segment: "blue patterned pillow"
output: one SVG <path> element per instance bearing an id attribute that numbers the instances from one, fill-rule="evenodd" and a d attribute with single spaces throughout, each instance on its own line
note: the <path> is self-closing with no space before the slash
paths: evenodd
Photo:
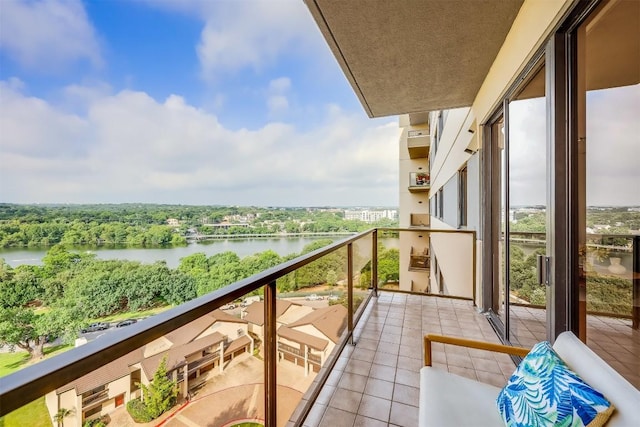
<path id="1" fill-rule="evenodd" d="M 552 348 L 548 341 L 537 343 L 519 365 L 497 398 L 497 405 L 503 420 L 508 427 L 548 426 L 602 426 L 612 414 L 614 407 L 602 394 L 587 384 L 567 366 Z"/>

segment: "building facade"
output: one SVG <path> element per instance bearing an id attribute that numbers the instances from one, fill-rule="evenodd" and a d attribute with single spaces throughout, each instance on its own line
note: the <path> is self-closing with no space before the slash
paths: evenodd
<path id="1" fill-rule="evenodd" d="M 603 305 L 590 290 L 594 271 L 586 256 L 595 247 L 587 230 L 589 206 L 637 206 L 640 202 L 638 191 L 640 140 L 640 2 L 631 0 L 485 1 L 463 2 L 386 2 L 371 8 L 322 0 L 308 0 L 307 5 L 369 117 L 401 115 L 400 168 L 400 225 L 405 227 L 429 225 L 432 229 L 474 232 L 475 262 L 461 262 L 463 245 L 445 233 L 430 233 L 422 244 L 416 236 L 401 238 L 401 289 L 470 297 L 492 322 L 504 342 L 528 345 L 531 339 L 514 316 L 524 305 L 538 308 L 550 341 L 562 331 L 571 330 L 587 340 L 587 315 Z M 624 269 L 595 265 L 599 280 L 625 280 L 629 295 L 599 310 L 613 313 L 622 305 L 628 318 L 639 309 L 631 296 L 631 282 L 636 296 L 640 291 L 628 264 L 625 277 L 611 272 Z M 536 210 L 541 221 L 513 221 L 512 214 Z M 429 145 L 417 144 L 420 155 L 411 156 L 412 139 L 429 139 Z M 622 235 L 623 246 L 630 248 L 633 235 Z M 412 214 L 429 214 L 429 220 L 412 219 Z M 428 271 L 413 271 L 418 264 L 428 264 Z M 534 245 L 529 252 L 521 248 L 524 240 Z M 603 294 L 615 293 L 615 286 L 602 290 Z"/>

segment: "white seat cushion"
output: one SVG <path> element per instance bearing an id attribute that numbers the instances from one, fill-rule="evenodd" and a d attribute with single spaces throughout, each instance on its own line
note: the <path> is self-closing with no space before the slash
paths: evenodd
<path id="1" fill-rule="evenodd" d="M 640 426 L 640 391 L 632 385 L 583 343 L 572 332 L 562 332 L 555 341 L 553 348 L 568 366 L 578 374 L 581 378 L 595 389 L 599 391 L 617 408 L 605 426 L 609 427 Z"/>
<path id="2" fill-rule="evenodd" d="M 431 367 L 423 367 L 420 372 L 420 391 L 419 426 L 424 427 L 428 426 L 441 427 L 449 426 L 454 427 L 470 426 L 474 427 L 495 426 L 503 426 L 496 404 L 496 398 L 499 392 L 500 388 L 446 372 L 440 369 Z"/>

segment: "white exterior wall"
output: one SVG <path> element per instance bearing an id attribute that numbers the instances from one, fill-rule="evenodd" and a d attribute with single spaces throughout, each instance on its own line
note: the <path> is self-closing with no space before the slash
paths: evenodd
<path id="1" fill-rule="evenodd" d="M 500 50 L 475 99 L 471 108 L 461 108 L 449 110 L 437 150 L 431 164 L 431 195 L 435 195 L 439 189 L 452 179 L 457 180 L 458 170 L 467 162 L 473 166 L 467 168 L 468 178 L 468 207 L 467 220 L 468 228 L 479 230 L 481 194 L 481 189 L 469 187 L 480 182 L 481 167 L 477 167 L 478 154 L 470 154 L 463 151 L 468 147 L 474 150 L 482 147 L 482 125 L 501 103 L 505 93 L 537 51 L 546 41 L 553 30 L 573 2 L 569 0 L 548 1 L 532 0 L 525 0 Z M 461 255 L 460 250 L 467 250 L 468 244 L 458 247 L 451 241 L 432 237 L 433 252 L 441 268 L 445 283 L 450 292 L 459 290 L 459 280 L 467 281 L 472 269 L 472 262 L 459 262 Z M 443 222 L 431 216 L 431 228 L 456 228 L 458 223 Z M 476 277 L 476 289 L 480 290 L 481 271 L 478 267 Z M 478 250 L 477 265 L 479 267 L 482 242 L 478 241 L 476 246 Z M 481 305 L 480 297 L 483 292 L 476 292 L 476 304 Z M 431 114 L 432 124 L 435 116 Z"/>
<path id="2" fill-rule="evenodd" d="M 293 328 L 294 329 L 325 340 L 328 341 L 328 345 L 323 352 L 315 350 L 313 350 L 313 354 L 322 354 L 322 360 L 324 361 L 331 352 L 336 345 L 326 336 L 315 327 L 312 325 L 303 325 Z"/>

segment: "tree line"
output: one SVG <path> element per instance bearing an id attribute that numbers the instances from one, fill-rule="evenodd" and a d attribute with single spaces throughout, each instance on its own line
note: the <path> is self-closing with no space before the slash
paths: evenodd
<path id="1" fill-rule="evenodd" d="M 178 305 L 275 266 L 300 255 L 294 254 L 282 257 L 271 249 L 242 259 L 232 252 L 219 253 L 208 257 L 203 253 L 196 253 L 183 258 L 176 269 L 171 269 L 163 262 L 144 264 L 136 261 L 114 260 L 99 260 L 92 254 L 69 251 L 62 245 L 55 245 L 45 255 L 42 266 L 24 265 L 13 268 L 0 259 L 0 343 L 28 351 L 32 358 L 42 357 L 44 344 L 55 336 L 71 343 L 78 335 L 78 331 L 92 321 L 118 313 L 139 311 L 161 306 Z M 277 283 L 279 292 L 289 292 L 320 284 L 334 284 L 346 278 L 346 250 L 337 250 L 279 279 Z M 385 279 L 397 274 L 398 267 L 397 250 L 387 250 L 382 247 L 378 251 L 384 266 L 378 274 Z M 305 254 L 330 244 L 332 240 L 318 240 L 306 245 L 301 254 Z M 354 259 L 364 273 L 367 268 L 366 255 L 355 252 Z"/>
<path id="2" fill-rule="evenodd" d="M 374 224 L 345 219 L 342 211 L 302 208 L 277 208 L 159 205 L 67 205 L 55 206 L 0 204 L 0 247 L 48 247 L 60 243 L 69 246 L 89 245 L 94 246 L 109 245 L 154 246 L 186 244 L 188 237 L 198 234 L 203 235 L 245 235 L 314 232 L 360 232 L 373 226 L 390 227 L 398 224 L 386 218 Z M 212 225 L 222 223 L 225 218 L 242 218 L 246 226 L 216 227 Z M 168 225 L 168 219 L 177 219 L 177 225 Z"/>

